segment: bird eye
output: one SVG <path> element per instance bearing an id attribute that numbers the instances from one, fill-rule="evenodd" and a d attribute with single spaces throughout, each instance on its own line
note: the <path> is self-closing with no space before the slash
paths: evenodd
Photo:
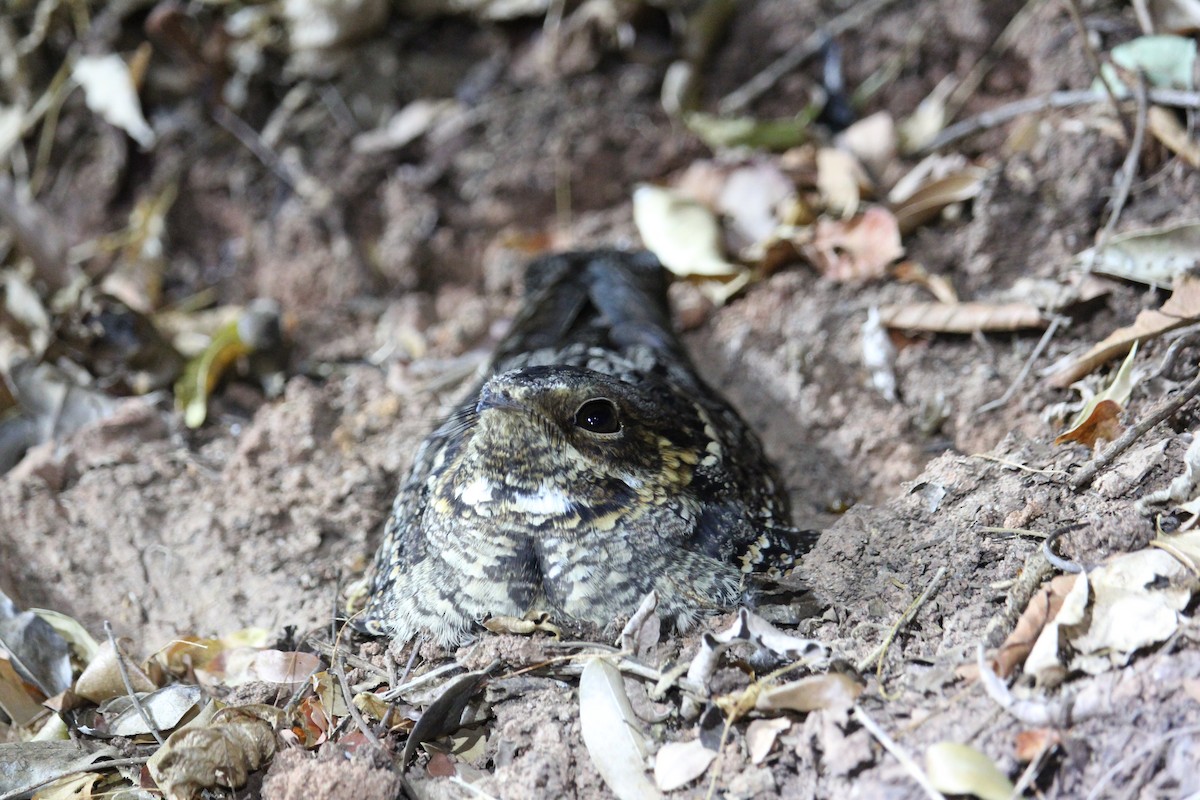
<path id="1" fill-rule="evenodd" d="M 593 433 L 604 434 L 612 434 L 621 432 L 621 426 L 616 405 L 613 401 L 606 398 L 595 398 L 584 402 L 575 413 L 574 424 L 578 427 Z"/>

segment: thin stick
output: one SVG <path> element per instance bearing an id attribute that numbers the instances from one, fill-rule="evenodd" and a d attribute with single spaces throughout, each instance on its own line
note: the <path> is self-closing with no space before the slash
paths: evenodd
<path id="1" fill-rule="evenodd" d="M 920 596 L 907 607 L 901 616 L 891 628 L 885 640 L 870 654 L 857 664 L 857 669 L 861 672 L 869 669 L 872 663 L 878 661 L 877 667 L 881 670 L 884 656 L 895 636 L 902 627 L 911 621 L 919 610 L 928 600 L 939 586 L 946 572 L 946 567 L 939 567 L 934 576 Z"/>
<path id="2" fill-rule="evenodd" d="M 1144 76 L 1140 72 L 1134 89 L 1137 103 L 1137 113 L 1134 131 L 1130 148 L 1123 163 L 1109 218 L 1097 241 L 1085 270 L 1090 272 L 1096 260 L 1107 246 L 1110 237 L 1116 228 L 1117 222 L 1127 200 L 1137 171 L 1144 140 L 1148 114 L 1148 102 Z"/>
<path id="3" fill-rule="evenodd" d="M 866 2 L 856 3 L 824 25 L 819 27 L 805 39 L 793 46 L 771 64 L 744 84 L 723 98 L 718 104 L 718 113 L 725 115 L 733 114 L 742 110 L 768 91 L 785 75 L 794 70 L 821 50 L 827 40 L 856 27 L 869 18 L 882 12 L 897 0 L 866 0 Z"/>
<path id="4" fill-rule="evenodd" d="M 1094 104 L 1107 101 L 1107 96 L 1103 91 L 1080 90 L 1054 92 L 1037 97 L 1022 99 L 981 113 L 975 116 L 946 127 L 927 145 L 919 150 L 920 155 L 928 154 L 960 140 L 1006 123 L 1018 117 L 1047 110 Z M 1177 90 L 1151 89 L 1147 94 L 1148 100 L 1154 104 L 1187 109 L 1200 109 L 1200 92 Z"/>
<path id="5" fill-rule="evenodd" d="M 931 800 L 946 800 L 945 796 L 932 785 L 922 769 L 915 762 L 862 708 L 856 705 L 853 710 L 852 715 L 903 767 L 924 791 Z"/>
<path id="6" fill-rule="evenodd" d="M 358 728 L 371 743 L 378 749 L 382 751 L 384 749 L 379 739 L 367 724 L 360 711 L 354 703 L 350 691 L 349 684 L 341 658 L 334 658 L 331 665 L 338 680 L 343 698 L 350 714 Z"/>
<path id="7" fill-rule="evenodd" d="M 135 692 L 122 654 L 117 644 L 110 622 L 105 619 L 103 626 L 109 642 L 113 649 L 120 675 L 128 696 L 139 715 L 150 731 L 160 746 L 165 744 L 165 739 L 155 721 L 151 718 Z"/>
<path id="8" fill-rule="evenodd" d="M 1063 320 L 1062 316 L 1054 315 L 1049 325 L 1020 371 L 1008 388 L 1002 396 L 981 406 L 976 410 L 976 414 L 988 412 L 1006 405 L 1012 398 L 1028 376 L 1033 366 L 1053 337 Z"/>
<path id="9" fill-rule="evenodd" d="M 1122 453 L 1147 432 L 1176 413 L 1200 393 L 1200 370 L 1197 375 L 1182 389 L 1174 396 L 1162 402 L 1157 409 L 1130 429 L 1072 478 L 1069 485 L 1074 491 L 1078 492 L 1089 486 L 1099 471 L 1107 467 Z"/>

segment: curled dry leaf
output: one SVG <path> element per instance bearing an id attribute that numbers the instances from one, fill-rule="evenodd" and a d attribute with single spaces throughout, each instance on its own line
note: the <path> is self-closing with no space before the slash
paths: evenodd
<path id="1" fill-rule="evenodd" d="M 929 273 L 921 263 L 914 261 L 905 261 L 896 265 L 893 271 L 894 277 L 902 282 L 916 284 L 926 288 L 941 304 L 952 304 L 960 302 L 956 292 L 949 279 L 944 276 Z"/>
<path id="2" fill-rule="evenodd" d="M 1011 676 L 1022 665 L 1045 626 L 1054 620 L 1062 606 L 1065 597 L 1074 585 L 1077 576 L 1071 573 L 1057 576 L 1041 588 L 1030 601 L 1010 633 L 1000 647 L 992 663 L 998 675 L 1005 678 Z"/>
<path id="3" fill-rule="evenodd" d="M 892 329 L 946 333 L 969 334 L 979 331 L 1010 331 L 1045 328 L 1047 323 L 1038 308 L 1028 303 L 1003 303 L 960 302 L 956 303 L 917 303 L 883 306 L 880 310 L 880 316 L 884 325 Z"/>
<path id="4" fill-rule="evenodd" d="M 812 242 L 802 248 L 805 255 L 821 273 L 839 282 L 864 281 L 882 277 L 890 263 L 903 255 L 904 251 L 895 217 L 883 207 L 870 207 L 860 215 L 848 220 L 833 220 L 822 218 L 817 221 Z"/>
<path id="5" fill-rule="evenodd" d="M 401 757 L 401 765 L 407 765 L 421 744 L 456 731 L 461 727 L 464 711 L 478 691 L 486 677 L 497 664 L 493 664 L 483 670 L 466 673 L 447 681 L 437 697 L 422 714 L 410 734 Z"/>
<path id="6" fill-rule="evenodd" d="M 902 234 L 907 234 L 938 217 L 947 207 L 973 199 L 978 196 L 982 189 L 987 170 L 979 167 L 968 166 L 957 172 L 927 181 L 901 200 L 893 202 L 892 209 Z"/>
<path id="7" fill-rule="evenodd" d="M 986 755 L 969 746 L 952 742 L 940 742 L 929 747 L 926 752 L 926 772 L 930 783 L 937 789 L 948 794 L 969 794 L 985 800 L 1009 800 L 1014 791 L 1014 786 Z"/>
<path id="8" fill-rule="evenodd" d="M 1200 319 L 1200 278 L 1189 276 L 1179 280 L 1171 297 L 1157 310 L 1148 310 L 1140 312 L 1133 324 L 1119 329 L 1049 378 L 1049 384 L 1057 388 L 1065 388 L 1103 363 L 1116 356 L 1127 352 L 1137 341 L 1155 338 L 1173 329 Z"/>
<path id="9" fill-rule="evenodd" d="M 93 702 L 100 703 L 110 698 L 127 694 L 118 660 L 118 653 L 113 649 L 112 641 L 105 641 L 100 644 L 96 656 L 84 669 L 77 681 L 74 690 L 77 695 Z M 117 641 L 122 648 L 119 657 L 123 662 L 131 684 L 135 692 L 151 692 L 157 688 L 150 678 L 124 650 L 130 641 L 123 638 Z"/>
<path id="10" fill-rule="evenodd" d="M 834 148 L 820 148 L 817 153 L 817 187 L 828 209 L 836 216 L 843 217 L 851 216 L 857 212 L 864 192 L 870 188 L 870 182 L 864 170 L 854 155 L 846 151 Z"/>
<path id="11" fill-rule="evenodd" d="M 657 788 L 665 793 L 682 787 L 703 775 L 718 755 L 717 751 L 709 749 L 697 738 L 686 742 L 674 742 L 663 745 L 655 756 L 654 778 Z"/>
<path id="12" fill-rule="evenodd" d="M 281 722 L 282 712 L 274 707 L 259 704 L 224 708 L 218 711 L 206 726 L 184 728 L 172 734 L 146 764 L 151 775 L 168 800 L 192 800 L 201 796 L 204 790 L 218 787 L 239 788 L 245 784 L 250 773 L 259 769 L 272 758 L 276 750 L 275 728 Z"/>
<path id="13" fill-rule="evenodd" d="M 1119 420 L 1123 409 L 1115 401 L 1105 399 L 1091 406 L 1088 416 L 1076 424 L 1069 430 L 1057 436 L 1054 441 L 1055 446 L 1071 442 L 1075 442 L 1091 448 L 1101 441 L 1112 441 L 1120 435 L 1121 429 Z"/>
<path id="14" fill-rule="evenodd" d="M 1014 742 L 1014 754 L 1018 760 L 1024 763 L 1031 762 L 1038 758 L 1050 748 L 1056 746 L 1062 742 L 1061 735 L 1054 728 L 1038 728 L 1020 731 L 1016 734 Z"/>
<path id="15" fill-rule="evenodd" d="M 600 657 L 588 662 L 582 673 L 579 687 L 581 732 L 590 757 L 607 786 L 621 800 L 639 800 L 661 796 L 645 773 L 647 749 L 640 725 L 628 700 L 620 670 Z"/>

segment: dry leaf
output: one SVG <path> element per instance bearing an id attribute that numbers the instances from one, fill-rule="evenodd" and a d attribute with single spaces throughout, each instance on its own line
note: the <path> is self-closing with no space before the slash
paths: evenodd
<path id="1" fill-rule="evenodd" d="M 971 794 L 984 800 L 1009 800 L 1014 791 L 1013 785 L 988 757 L 970 746 L 952 742 L 940 742 L 929 747 L 926 752 L 926 773 L 931 784 L 937 789 L 948 794 Z"/>
<path id="2" fill-rule="evenodd" d="M 1153 339 L 1173 329 L 1197 320 L 1200 316 L 1200 278 L 1190 276 L 1180 278 L 1172 295 L 1159 310 L 1148 310 L 1140 312 L 1132 325 L 1118 329 L 1083 355 L 1048 379 L 1049 384 L 1057 388 L 1064 388 L 1092 371 L 1099 365 L 1118 355 L 1125 353 L 1139 340 Z"/>
<path id="3" fill-rule="evenodd" d="M 1038 308 L 1028 303 L 1002 303 L 960 302 L 956 303 L 915 303 L 885 306 L 880 309 L 881 320 L 887 327 L 900 330 L 969 334 L 978 331 L 1002 332 L 1044 328 L 1047 324 Z"/>
<path id="4" fill-rule="evenodd" d="M 974 199 L 981 191 L 988 170 L 977 167 L 966 167 L 961 171 L 925 182 L 904 198 L 893 202 L 892 209 L 901 233 L 905 235 L 939 216 L 948 206 Z"/>
<path id="5" fill-rule="evenodd" d="M 590 757 L 609 789 L 621 800 L 636 800 L 661 797 L 647 777 L 645 770 L 647 750 L 641 727 L 626 695 L 621 674 L 616 667 L 601 658 L 595 658 L 588 662 L 581 675 L 579 688 L 581 733 Z"/>
<path id="6" fill-rule="evenodd" d="M 33 795 L 32 800 L 88 800 L 97 796 L 94 791 L 96 783 L 103 779 L 104 774 L 96 772 L 86 773 L 66 776 L 36 791 Z"/>
<path id="7" fill-rule="evenodd" d="M 62 775 L 86 771 L 101 759 L 111 759 L 119 757 L 119 751 L 110 744 L 85 739 L 68 741 L 35 741 L 0 744 L 0 790 L 13 797 L 21 796 Z"/>
<path id="8" fill-rule="evenodd" d="M 845 221 L 822 218 L 818 220 L 812 242 L 802 248 L 805 255 L 821 273 L 836 281 L 864 281 L 884 276 L 888 265 L 904 253 L 896 220 L 890 212 L 880 207 L 870 207 L 861 215 Z"/>
<path id="9" fill-rule="evenodd" d="M 880 174 L 895 158 L 898 144 L 898 137 L 894 121 L 887 111 L 879 111 L 855 122 L 835 137 L 837 144 L 850 152 L 860 161 Z"/>
<path id="10" fill-rule="evenodd" d="M 765 760 L 778 736 L 782 732 L 787 730 L 791 725 L 791 721 L 785 717 L 774 717 L 776 718 L 752 720 L 748 726 L 745 734 L 747 749 L 752 764 L 759 765 Z"/>
<path id="11" fill-rule="evenodd" d="M 220 786 L 237 789 L 244 785 L 250 773 L 260 768 L 274 755 L 276 748 L 275 726 L 279 724 L 282 714 L 278 709 L 263 704 L 223 708 L 216 712 L 207 726 L 184 728 L 172 734 L 146 764 L 151 775 L 168 800 L 192 800 L 201 796 L 202 791 Z"/>
<path id="12" fill-rule="evenodd" d="M 669 792 L 682 787 L 699 777 L 705 772 L 718 755 L 717 751 L 706 748 L 698 738 L 685 742 L 674 742 L 663 745 L 656 754 L 654 771 L 655 783 L 660 791 Z"/>
<path id="13" fill-rule="evenodd" d="M 118 663 L 118 657 L 112 646 L 112 640 L 101 643 L 96 656 L 85 668 L 75 684 L 74 691 L 79 696 L 96 703 L 100 703 L 110 698 L 127 694 L 127 690 Z M 123 638 L 118 641 L 122 649 L 120 657 L 135 692 L 152 692 L 157 688 L 151 679 L 123 650 L 129 643 L 128 639 Z"/>
<path id="14" fill-rule="evenodd" d="M 86 103 L 89 109 L 111 124 L 123 129 L 145 150 L 150 148 L 155 143 L 155 134 L 143 116 L 136 90 L 128 67 L 118 54 L 94 56 L 79 56 L 72 69 L 72 78 L 83 88 Z"/>
<path id="15" fill-rule="evenodd" d="M 1015 737 L 1015 755 L 1018 761 L 1025 763 L 1031 762 L 1038 758 L 1050 748 L 1059 745 L 1062 740 L 1060 734 L 1054 728 L 1038 728 L 1036 729 L 1019 731 Z"/>
<path id="16" fill-rule="evenodd" d="M 778 686 L 767 687 L 760 691 L 754 707 L 761 710 L 789 710 L 804 713 L 822 709 L 851 707 L 865 687 L 847 675 L 832 672 L 826 674 L 809 676 Z"/>
<path id="17" fill-rule="evenodd" d="M 1074 259 L 1075 263 L 1093 272 L 1165 288 L 1178 288 L 1175 283 L 1194 275 L 1200 262 L 1200 221 L 1189 221 L 1152 229 L 1119 234 L 1110 238 L 1100 253 L 1093 247 L 1081 252 Z"/>
<path id="18" fill-rule="evenodd" d="M 654 253 L 668 270 L 679 276 L 734 276 L 741 270 L 722 256 L 719 224 L 710 210 L 672 190 L 649 185 L 641 185 L 635 190 L 633 198 L 635 224 L 646 247 Z"/>
<path id="19" fill-rule="evenodd" d="M 863 191 L 870 187 L 870 182 L 862 167 L 851 153 L 833 148 L 820 148 L 817 153 L 817 187 L 826 207 L 837 217 L 848 217 L 854 215 L 858 210 Z"/>
<path id="20" fill-rule="evenodd" d="M 1055 438 L 1054 445 L 1060 445 L 1070 442 L 1075 442 L 1092 449 L 1098 441 L 1112 441 L 1120 435 L 1121 429 L 1119 419 L 1123 408 L 1113 400 L 1103 400 L 1092 407 L 1088 417 Z"/>
<path id="21" fill-rule="evenodd" d="M 863 365 L 870 375 L 872 385 L 881 396 L 890 402 L 896 402 L 898 396 L 894 364 L 896 356 L 896 350 L 887 332 L 881 323 L 878 308 L 873 305 L 868 312 L 868 317 L 861 328 L 860 343 Z"/>
<path id="22" fill-rule="evenodd" d="M 723 215 L 731 232 L 731 239 L 735 247 L 740 248 L 765 241 L 771 237 L 779 223 L 776 210 L 795 196 L 795 188 L 789 178 L 773 162 L 759 161 L 733 169 L 727 176 L 715 199 L 714 208 Z"/>
<path id="23" fill-rule="evenodd" d="M 1161 143 L 1193 168 L 1200 168 L 1200 144 L 1189 137 L 1188 132 L 1173 111 L 1159 106 L 1153 106 L 1148 109 L 1147 128 Z"/>
<path id="24" fill-rule="evenodd" d="M 996 672 L 1001 677 L 1008 678 L 1023 664 L 1045 626 L 1054 620 L 1062 606 L 1064 598 L 1074 585 L 1077 576 L 1073 574 L 1058 575 L 1042 587 L 1025 608 L 1012 631 L 1001 645 L 993 661 Z"/>
<path id="25" fill-rule="evenodd" d="M 532 611 L 521 617 L 503 615 L 491 617 L 483 622 L 485 628 L 494 633 L 507 633 L 521 635 L 528 635 L 538 632 L 545 632 L 551 634 L 556 640 L 561 638 L 561 629 L 550 621 L 551 615 L 544 611 Z"/>

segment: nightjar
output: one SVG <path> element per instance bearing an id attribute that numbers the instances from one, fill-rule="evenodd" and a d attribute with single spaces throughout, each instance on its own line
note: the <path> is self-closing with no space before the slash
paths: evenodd
<path id="1" fill-rule="evenodd" d="M 489 362 L 485 376 L 450 417 L 424 442 L 395 500 L 374 564 L 368 603 L 358 623 L 364 630 L 405 640 L 424 630 L 446 645 L 467 639 L 476 623 L 489 615 L 521 616 L 534 609 L 602 624 L 633 612 L 649 590 L 657 590 L 662 617 L 684 628 L 702 611 L 728 608 L 746 600 L 748 572 L 787 572 L 804 537 L 791 528 L 787 499 L 757 439 L 739 415 L 700 378 L 671 326 L 666 299 L 667 274 L 650 253 L 600 250 L 544 256 L 527 269 L 524 307 Z"/>

